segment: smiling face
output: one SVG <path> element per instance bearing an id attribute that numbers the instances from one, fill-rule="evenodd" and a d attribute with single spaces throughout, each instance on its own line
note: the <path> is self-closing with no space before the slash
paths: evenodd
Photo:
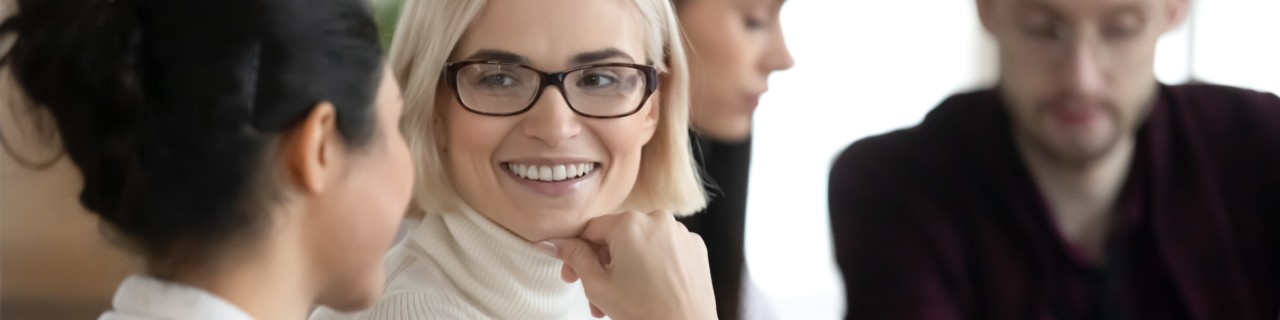
<path id="1" fill-rule="evenodd" d="M 1124 135 L 1135 132 L 1155 93 L 1154 65 L 1156 42 L 1160 36 L 1180 23 L 1187 6 L 1186 0 L 978 0 L 983 23 L 996 39 L 999 47 L 1003 93 L 1020 135 L 1040 152 L 1052 159 L 1069 163 L 1086 163 L 1112 150 Z"/>
<path id="2" fill-rule="evenodd" d="M 660 90 L 639 106 L 627 105 L 621 109 L 641 107 L 636 113 L 616 118 L 591 118 L 573 111 L 565 97 L 572 99 L 578 111 L 586 111 L 588 98 L 579 101 L 574 93 L 586 87 L 606 85 L 615 79 L 604 74 L 594 73 L 577 76 L 571 74 L 564 79 L 567 96 L 559 86 L 548 86 L 526 112 L 498 117 L 470 111 L 459 100 L 454 88 L 441 84 L 435 104 L 443 122 L 435 134 L 447 161 L 445 168 L 458 193 L 468 205 L 505 228 L 530 241 L 578 235 L 588 219 L 617 211 L 634 188 L 640 167 L 642 149 L 653 136 L 658 123 Z M 630 0 L 551 0 L 545 1 L 491 0 L 472 24 L 454 50 L 449 62 L 485 60 L 518 64 L 549 73 L 608 63 L 651 64 L 646 48 L 647 30 L 636 5 Z M 512 68 L 460 69 L 457 87 L 497 86 L 538 79 L 518 76 Z M 468 107 L 479 112 L 480 106 L 468 97 Z M 517 97 L 515 110 L 527 103 Z M 616 83 L 630 83 L 624 77 Z"/>

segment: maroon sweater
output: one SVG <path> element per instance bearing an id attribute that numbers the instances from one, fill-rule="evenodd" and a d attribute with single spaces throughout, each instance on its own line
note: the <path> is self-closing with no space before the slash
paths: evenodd
<path id="1" fill-rule="evenodd" d="M 848 319 L 1276 319 L 1280 312 L 1280 97 L 1221 85 L 1159 86 L 1157 102 L 1137 134 L 1135 155 L 1118 203 L 1117 226 L 1108 238 L 1102 263 L 1081 259 L 1060 236 L 1042 198 L 1013 144 L 1009 116 L 996 90 L 956 95 L 945 101 L 915 127 L 861 140 L 846 149 L 831 170 L 829 203 L 837 260 L 846 282 Z"/>

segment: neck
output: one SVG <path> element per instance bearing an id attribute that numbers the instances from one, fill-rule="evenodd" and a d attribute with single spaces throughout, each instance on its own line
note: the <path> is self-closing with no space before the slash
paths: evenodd
<path id="1" fill-rule="evenodd" d="M 232 258 L 219 259 L 220 263 L 208 263 L 193 267 L 180 268 L 174 272 L 171 280 L 205 290 L 227 301 L 258 320 L 288 320 L 305 319 L 317 295 L 316 290 L 307 279 L 305 265 L 300 254 L 300 246 L 290 246 L 285 237 L 269 232 L 263 237 L 272 238 L 257 243 L 262 245 L 226 255 Z"/>
<path id="2" fill-rule="evenodd" d="M 1059 233 L 1070 243 L 1095 261 L 1100 260 L 1107 235 L 1110 230 L 1115 204 L 1129 170 L 1134 151 L 1134 135 L 1126 135 L 1110 150 L 1098 157 L 1081 163 L 1063 163 L 1037 151 L 1022 137 L 1017 138 L 1018 149 L 1027 166 L 1030 173 L 1046 202 Z"/>

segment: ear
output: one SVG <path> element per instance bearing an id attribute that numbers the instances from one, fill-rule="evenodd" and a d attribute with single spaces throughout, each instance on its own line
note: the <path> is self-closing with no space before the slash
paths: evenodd
<path id="1" fill-rule="evenodd" d="M 452 91 L 443 85 L 439 85 L 437 89 L 437 93 L 433 102 L 431 116 L 429 120 L 432 129 L 430 133 L 438 149 L 445 150 L 448 148 L 448 129 L 445 125 L 444 119 L 449 116 L 448 112 L 455 111 L 450 108 L 453 97 L 449 92 Z"/>
<path id="2" fill-rule="evenodd" d="M 328 102 L 321 102 L 315 106 L 309 114 L 290 131 L 282 146 L 284 153 L 284 160 L 292 181 L 304 192 L 314 194 L 320 194 L 326 187 L 326 172 L 332 169 L 336 155 L 333 149 L 338 145 L 339 139 L 336 128 L 335 110 L 333 105 Z"/>
<path id="3" fill-rule="evenodd" d="M 654 92 L 651 96 L 648 103 L 650 104 L 648 110 L 644 112 L 644 118 L 643 129 L 646 144 L 651 141 L 655 133 L 661 118 L 661 110 L 665 99 L 661 90 Z"/>
<path id="4" fill-rule="evenodd" d="M 1191 0 L 1169 0 L 1166 12 L 1169 23 L 1165 31 L 1168 32 L 1181 26 L 1185 22 L 1189 15 L 1192 7 Z"/>
<path id="5" fill-rule="evenodd" d="M 994 33 L 992 26 L 994 25 L 992 21 L 992 0 L 975 0 L 976 11 L 977 11 L 980 21 L 980 22 L 985 30 L 990 33 Z"/>

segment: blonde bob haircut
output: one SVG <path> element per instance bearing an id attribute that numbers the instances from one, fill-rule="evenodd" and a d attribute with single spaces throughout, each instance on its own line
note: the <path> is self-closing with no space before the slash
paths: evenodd
<path id="1" fill-rule="evenodd" d="M 436 112 L 437 94 L 442 94 L 441 76 L 445 64 L 468 27 L 486 4 L 485 0 L 407 0 L 404 4 L 390 50 L 389 61 L 395 76 L 404 89 L 405 110 L 404 131 L 416 166 L 413 212 L 432 214 L 459 211 L 465 204 L 452 185 L 446 170 L 447 162 L 434 137 L 435 127 L 444 121 Z M 691 214 L 705 207 L 707 199 L 692 158 L 688 133 L 689 85 L 688 67 L 675 12 L 668 0 L 630 0 L 635 2 L 647 27 L 646 51 L 662 74 L 660 119 L 653 138 L 643 147 L 641 163 L 635 187 L 619 209 L 643 211 L 666 210 L 680 216 Z"/>

